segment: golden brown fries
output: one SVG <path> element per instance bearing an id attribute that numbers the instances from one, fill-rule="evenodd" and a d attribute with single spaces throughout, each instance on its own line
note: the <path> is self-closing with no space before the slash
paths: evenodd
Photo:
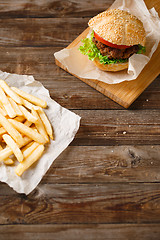
<path id="1" fill-rule="evenodd" d="M 4 109 L 0 107 L 0 113 L 4 116 L 8 115 L 7 114 L 7 113 Z"/>
<path id="2" fill-rule="evenodd" d="M 11 155 L 13 154 L 13 152 L 11 148 L 7 146 L 2 150 L 0 152 L 0 162 L 3 161 Z M 24 137 L 23 142 L 23 143 L 18 144 L 19 148 L 20 148 L 26 145 L 32 141 L 30 138 L 26 137 Z"/>
<path id="3" fill-rule="evenodd" d="M 25 99 L 34 104 L 43 108 L 46 108 L 47 106 L 47 105 L 46 101 L 43 100 L 34 96 L 23 91 L 15 87 L 11 87 L 12 90 L 20 96 Z"/>
<path id="4" fill-rule="evenodd" d="M 4 106 L 0 100 L 0 107 L 3 112 L 2 115 L 7 116 L 7 113 L 4 107 Z"/>
<path id="5" fill-rule="evenodd" d="M 25 125 L 29 127 L 32 125 L 32 122 L 31 122 L 27 120 L 24 122 L 24 126 Z"/>
<path id="6" fill-rule="evenodd" d="M 21 111 L 28 121 L 35 123 L 37 120 L 37 118 L 30 113 L 25 107 L 21 106 L 19 106 L 19 107 Z"/>
<path id="7" fill-rule="evenodd" d="M 6 130 L 2 127 L 0 127 L 0 136 L 1 136 L 6 133 Z"/>
<path id="8" fill-rule="evenodd" d="M 12 165 L 14 163 L 13 159 L 12 159 L 8 157 L 9 158 L 6 158 L 3 162 L 7 165 Z M 3 150 L 2 146 L 0 144 L 0 150 Z"/>
<path id="9" fill-rule="evenodd" d="M 16 103 L 22 104 L 22 102 L 19 96 L 9 87 L 5 81 L 1 80 L 0 81 L 0 85 L 1 87 L 7 95 L 11 97 Z"/>
<path id="10" fill-rule="evenodd" d="M 9 87 L 5 81 L 0 80 L 0 141 L 3 141 L 4 149 L 0 144 L 0 162 L 4 162 L 8 166 L 14 163 L 18 166 L 15 169 L 15 173 L 20 176 L 35 162 L 40 158 L 44 151 L 44 145 L 49 142 L 49 137 L 53 140 L 53 132 L 52 127 L 45 113 L 42 109 L 47 107 L 46 101 L 25 92 L 17 88 L 13 87 Z M 13 154 L 13 159 L 9 157 Z M 18 160 L 18 165 L 14 159 Z"/>
<path id="11" fill-rule="evenodd" d="M 24 122 L 25 121 L 25 117 L 23 116 L 18 116 L 13 119 L 20 122 Z"/>
<path id="12" fill-rule="evenodd" d="M 18 105 L 12 98 L 8 97 L 8 99 L 12 107 L 12 109 L 13 107 L 17 116 L 23 116 L 23 114 L 20 110 L 19 106 Z"/>
<path id="13" fill-rule="evenodd" d="M 35 125 L 40 134 L 46 139 L 46 142 L 49 142 L 49 138 L 44 126 L 41 119 L 40 118 L 38 113 L 33 108 L 32 111 L 33 117 L 34 115 L 37 119 L 37 122 L 36 120 Z"/>
<path id="14" fill-rule="evenodd" d="M 44 143 L 46 142 L 42 135 L 41 135 L 35 131 L 31 128 L 22 123 L 19 122 L 13 119 L 10 119 L 8 120 L 15 128 L 16 129 L 21 133 L 27 136 L 33 140 L 39 143 L 45 144 Z"/>
<path id="15" fill-rule="evenodd" d="M 24 106 L 28 109 L 32 110 L 33 107 L 33 110 L 36 106 L 31 103 L 25 99 L 23 99 L 21 98 L 23 102 L 23 106 Z"/>
<path id="16" fill-rule="evenodd" d="M 7 97 L 4 92 L 2 88 L 0 86 L 0 101 L 4 107 L 4 109 L 5 109 L 7 113 L 10 118 L 14 118 L 16 115 L 16 114 Z"/>
<path id="17" fill-rule="evenodd" d="M 43 123 L 46 130 L 46 131 L 50 137 L 52 140 L 53 138 L 53 134 L 52 127 L 46 115 L 42 109 L 43 108 L 38 108 L 38 113 Z"/>
<path id="18" fill-rule="evenodd" d="M 44 145 L 40 145 L 26 158 L 25 159 L 25 160 L 16 167 L 15 172 L 18 176 L 21 176 L 25 170 L 26 170 L 35 162 L 40 158 L 44 150 Z"/>
<path id="19" fill-rule="evenodd" d="M 28 157 L 39 145 L 40 144 L 36 142 L 32 142 L 30 143 L 24 147 L 23 146 L 22 151 L 24 158 Z"/>
<path id="20" fill-rule="evenodd" d="M 17 144 L 8 134 L 5 134 L 2 136 L 7 145 L 8 145 L 13 152 L 19 162 L 22 162 L 23 160 L 23 155 L 20 149 Z"/>
<path id="21" fill-rule="evenodd" d="M 1 114 L 0 115 L 0 123 L 9 135 L 18 143 L 18 142 L 22 142 L 23 141 L 23 137 L 22 136 L 12 125 L 9 121 L 11 120 L 9 119 L 8 119 Z M 19 121 L 13 120 L 17 122 Z"/>

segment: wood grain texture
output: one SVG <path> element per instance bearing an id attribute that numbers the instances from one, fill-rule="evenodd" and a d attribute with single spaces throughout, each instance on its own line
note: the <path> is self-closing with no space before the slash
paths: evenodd
<path id="1" fill-rule="evenodd" d="M 87 25 L 89 18 L 50 18 L 24 18 L 14 19 L 0 19 L 0 45 L 7 46 L 27 47 L 29 46 L 36 47 L 40 46 L 41 47 L 58 47 L 64 48 L 69 44 L 84 30 Z"/>
<path id="2" fill-rule="evenodd" d="M 53 54 L 70 44 L 86 27 L 89 18 L 106 9 L 112 4 L 113 0 L 86 1 L 66 0 L 59 1 L 55 0 L 31 0 L 11 1 L 0 1 L 0 48 L 1 52 L 0 65 L 1 70 L 13 73 L 33 75 L 37 81 L 41 81 L 50 92 L 52 98 L 66 108 L 71 109 L 82 117 L 80 130 L 72 143 L 55 161 L 36 189 L 27 196 L 17 193 L 4 183 L 0 183 L 0 240 L 29 240 L 33 239 L 60 240 L 76 239 L 93 240 L 116 240 L 120 239 L 127 240 L 159 240 L 160 232 L 160 176 L 159 172 L 160 166 L 160 119 L 160 76 L 151 84 L 131 106 L 129 111 L 125 109 L 78 79 L 64 71 L 55 65 Z M 154 0 L 155 8 L 159 7 L 159 0 Z M 153 1 L 147 1 L 148 8 L 152 7 Z"/>
<path id="3" fill-rule="evenodd" d="M 25 240 L 32 239 L 45 240 L 43 239 L 52 240 L 58 240 L 56 239 L 66 240 L 70 239 L 71 240 L 85 240 L 118 240 L 116 239 L 122 240 L 126 239 L 135 240 L 155 240 L 159 239 L 160 231 L 160 225 L 158 224 L 99 224 L 92 224 L 88 225 L 84 224 L 58 224 L 54 225 L 54 224 L 43 225 L 37 226 L 39 225 L 24 225 L 22 223 L 20 227 L 16 225 L 4 226 L 0 226 L 0 234 L 1 240 Z"/>
<path id="4" fill-rule="evenodd" d="M 94 183 L 113 183 L 124 182 L 128 183 L 137 182 L 160 182 L 160 175 L 159 171 L 160 165 L 160 146 L 150 146 L 145 146 L 80 146 L 70 146 L 56 159 L 47 173 L 44 177 L 42 181 L 43 184 L 52 183 Z"/>
<path id="5" fill-rule="evenodd" d="M 28 197 L 22 194 L 17 194 L 5 184 L 1 184 L 0 203 L 0 224 L 56 224 L 60 223 L 67 224 L 65 223 L 76 224 L 81 223 L 94 224 L 121 223 L 159 223 L 160 205 L 160 183 L 153 184 L 153 183 L 134 183 L 130 184 L 120 183 L 109 184 L 111 183 L 99 184 L 56 184 L 40 184 Z"/>
<path id="6" fill-rule="evenodd" d="M 152 110 L 135 111 L 111 110 L 93 110 L 89 111 L 81 110 L 75 110 L 73 111 L 82 117 L 81 126 L 74 140 L 70 145 L 95 145 L 99 146 L 114 145 L 123 145 L 128 144 L 126 145 L 136 144 L 140 145 L 149 144 L 155 144 L 155 145 L 160 143 L 160 112 L 155 110 L 150 111 Z"/>
<path id="7" fill-rule="evenodd" d="M 92 2 L 88 0 L 80 0 L 82 1 L 70 0 L 66 1 L 64 0 L 58 1 L 60 0 L 49 0 L 43 1 L 45 0 L 38 1 L 40 0 L 34 0 L 30 1 L 26 0 L 16 1 L 5 0 L 5 4 L 2 0 L 0 3 L 0 18 L 8 18 L 13 17 L 11 18 L 23 17 L 46 18 L 53 17 L 51 18 L 60 17 L 58 18 L 67 17 L 73 17 L 73 16 L 78 18 L 83 17 L 91 17 L 108 8 L 114 1 L 115 0 L 100 0 L 97 2 L 96 0 L 92 0 Z"/>
<path id="8" fill-rule="evenodd" d="M 96 0 L 92 0 L 92 3 L 88 0 L 83 0 L 79 1 L 73 0 L 66 1 L 62 0 L 61 1 L 55 0 L 48 0 L 44 1 L 34 0 L 30 1 L 26 0 L 16 1 L 16 5 L 14 1 L 6 0 L 5 1 L 5 5 L 3 1 L 0 2 L 0 18 L 14 18 L 21 17 L 19 18 L 25 17 L 23 18 L 29 17 L 42 18 L 46 18 L 53 17 L 51 18 L 60 17 L 58 18 L 67 17 L 74 17 L 78 18 L 83 17 L 92 17 L 108 8 L 114 1 L 115 0 L 100 0 L 97 2 Z M 146 4 L 148 8 L 152 8 L 153 6 L 153 1 L 145 1 Z M 154 0 L 154 5 L 156 9 L 159 8 L 159 0 Z"/>
<path id="9" fill-rule="evenodd" d="M 63 106 L 72 109 L 123 109 L 120 105 L 114 102 L 97 91 L 73 76 L 70 75 L 58 67 L 54 64 L 54 60 L 53 53 L 61 49 L 60 47 L 9 47 L 5 47 L 1 47 L 1 55 L 4 57 L 0 59 L 0 69 L 3 71 L 20 74 L 24 74 L 33 75 L 35 79 L 42 82 L 46 88 L 50 90 L 51 97 Z M 141 95 L 136 101 L 132 104 L 131 109 L 160 109 L 160 77 L 158 77 Z"/>

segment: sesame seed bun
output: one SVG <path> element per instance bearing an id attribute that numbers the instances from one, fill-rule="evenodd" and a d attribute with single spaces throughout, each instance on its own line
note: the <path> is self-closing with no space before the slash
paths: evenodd
<path id="1" fill-rule="evenodd" d="M 110 71 L 114 72 L 123 70 L 128 68 L 128 62 L 123 63 L 107 64 L 101 64 L 99 60 L 100 59 L 94 59 L 93 63 L 100 69 L 104 71 Z"/>
<path id="2" fill-rule="evenodd" d="M 118 9 L 112 9 L 101 13 L 91 19 L 90 20 L 88 24 L 90 28 L 94 30 L 98 35 L 107 41 L 108 41 L 114 44 L 121 45 L 125 45 L 130 46 L 140 44 L 144 47 L 146 41 L 145 32 L 143 25 L 143 24 L 138 18 L 131 14 L 125 11 Z"/>

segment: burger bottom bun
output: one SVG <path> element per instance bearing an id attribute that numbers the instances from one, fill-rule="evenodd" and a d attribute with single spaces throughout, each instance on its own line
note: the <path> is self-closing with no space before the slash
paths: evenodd
<path id="1" fill-rule="evenodd" d="M 93 63 L 100 69 L 104 71 L 110 71 L 114 72 L 123 70 L 128 68 L 128 62 L 122 63 L 109 64 L 105 64 L 105 65 L 100 63 L 99 59 L 94 59 Z"/>

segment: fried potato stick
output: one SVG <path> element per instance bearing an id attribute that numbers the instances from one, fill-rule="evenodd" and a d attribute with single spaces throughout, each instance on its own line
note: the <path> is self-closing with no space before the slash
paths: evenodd
<path id="1" fill-rule="evenodd" d="M 4 160 L 2 161 L 7 165 L 12 165 L 14 163 L 13 159 L 12 159 L 8 157 L 9 158 L 7 158 Z M 2 146 L 0 144 L 0 151 L 3 150 Z"/>
<path id="2" fill-rule="evenodd" d="M 20 96 L 25 99 L 34 104 L 43 108 L 46 108 L 47 106 L 47 102 L 43 100 L 28 93 L 24 92 L 24 91 L 19 89 L 15 87 L 11 87 L 12 90 Z"/>
<path id="3" fill-rule="evenodd" d="M 37 111 L 43 123 L 46 130 L 46 131 L 52 140 L 53 140 L 53 134 L 52 127 L 47 117 L 42 108 L 39 108 Z"/>
<path id="4" fill-rule="evenodd" d="M 13 153 L 19 162 L 22 162 L 23 160 L 23 155 L 20 149 L 17 144 L 8 134 L 5 134 L 2 136 L 4 140 L 7 145 L 8 146 L 12 149 Z"/>
<path id="5" fill-rule="evenodd" d="M 19 176 L 21 176 L 24 172 L 25 171 L 34 163 L 40 158 L 44 150 L 44 145 L 40 145 L 26 158 L 25 158 L 23 162 L 18 165 L 15 169 L 15 173 Z"/>
<path id="6" fill-rule="evenodd" d="M 22 136 L 13 126 L 9 121 L 11 120 L 9 119 L 8 119 L 1 114 L 0 115 L 0 123 L 3 127 L 9 134 L 17 143 L 20 142 L 24 141 L 23 140 Z M 19 121 L 13 120 L 17 122 Z"/>
<path id="7" fill-rule="evenodd" d="M 8 85 L 4 80 L 0 80 L 0 86 L 8 96 L 10 96 L 16 103 L 21 104 L 22 104 L 22 102 L 20 98 Z"/>
<path id="8" fill-rule="evenodd" d="M 20 132 L 25 135 L 37 142 L 39 143 L 43 143 L 41 144 L 45 143 L 46 139 L 45 141 L 44 137 L 37 132 L 31 128 L 22 123 L 19 122 L 13 119 L 9 119 L 8 121 Z"/>
<path id="9" fill-rule="evenodd" d="M 0 88 L 0 100 L 4 107 L 4 108 L 6 111 L 9 117 L 12 118 L 16 117 L 16 114 L 7 97 L 1 87 Z"/>
<path id="10" fill-rule="evenodd" d="M 13 154 L 13 152 L 10 147 L 6 146 L 3 150 L 0 151 L 0 162 L 4 160 L 9 157 L 9 156 Z M 19 148 L 23 147 L 24 146 L 32 141 L 33 140 L 27 137 L 24 137 L 23 140 L 24 141 L 18 144 Z"/>

